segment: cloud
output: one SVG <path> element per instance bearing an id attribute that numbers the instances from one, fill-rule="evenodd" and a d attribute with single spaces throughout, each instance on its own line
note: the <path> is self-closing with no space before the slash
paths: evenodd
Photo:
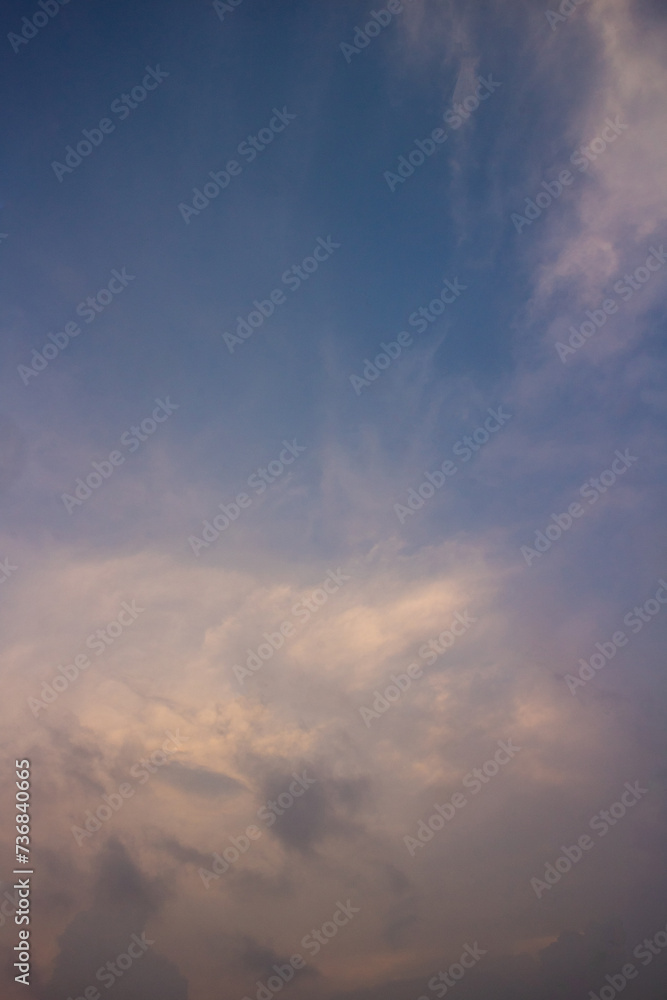
<path id="1" fill-rule="evenodd" d="M 246 789 L 243 783 L 227 775 L 210 770 L 208 768 L 189 765 L 178 761 L 171 761 L 168 767 L 158 773 L 161 779 L 187 793 L 207 797 L 233 796 Z"/>
<path id="2" fill-rule="evenodd" d="M 46 999 L 52 996 L 75 995 L 90 986 L 113 985 L 115 993 L 124 1000 L 187 1000 L 187 982 L 173 963 L 159 953 L 159 943 L 155 952 L 146 948 L 121 977 L 106 966 L 108 962 L 114 963 L 117 956 L 128 953 L 128 946 L 132 944 L 132 954 L 136 954 L 137 946 L 132 935 L 142 936 L 150 918 L 156 915 L 165 898 L 162 880 L 145 877 L 126 849 L 115 837 L 106 842 L 96 864 L 92 890 L 93 906 L 73 917 L 58 939 L 59 949 L 51 977 L 39 993 Z M 143 934 L 145 939 L 151 940 L 151 936 Z M 96 975 L 101 969 L 101 978 Z"/>
<path id="3" fill-rule="evenodd" d="M 476 940 L 488 953 L 459 985 L 461 999 L 565 1000 L 595 989 L 662 906 L 653 900 L 665 777 L 656 766 L 662 731 L 659 693 L 664 659 L 659 620 L 642 630 L 575 699 L 563 678 L 622 626 L 627 611 L 656 591 L 663 443 L 653 417 L 665 409 L 664 362 L 656 355 L 665 306 L 661 271 L 563 365 L 553 347 L 662 236 L 665 221 L 664 20 L 649 3 L 587 0 L 553 33 L 539 4 L 496 0 L 488 5 L 413 3 L 348 67 L 336 47 L 357 7 L 290 20 L 285 37 L 245 5 L 222 26 L 210 7 L 195 14 L 187 33 L 209 75 L 203 83 L 182 76 L 159 156 L 188 167 L 176 187 L 214 167 L 228 139 L 267 120 L 254 105 L 263 78 L 234 42 L 259 37 L 263 71 L 268 48 L 310 73 L 271 76 L 272 91 L 302 96 L 293 145 L 271 175 L 268 155 L 248 170 L 246 198 L 219 201 L 188 230 L 161 230 L 164 192 L 149 158 L 134 170 L 151 239 L 127 228 L 147 271 L 143 304 L 79 342 L 22 395 L 8 395 L 12 416 L 0 419 L 0 490 L 8 501 L 3 549 L 21 568 L 1 587 L 2 745 L 33 762 L 35 829 L 35 901 L 44 922 L 35 944 L 36 993 L 45 1000 L 78 995 L 137 932 L 156 942 L 114 985 L 114 996 L 156 1000 L 245 995 L 348 898 L 361 910 L 290 984 L 296 1000 L 395 1000 L 432 994 L 427 981 Z M 316 218 L 340 222 L 342 248 L 330 266 L 232 357 L 221 353 L 220 330 L 313 245 Z M 178 418 L 69 518 L 59 495 L 141 415 L 153 376 L 183 401 Z M 433 128 L 491 67 L 503 86 L 445 146 L 388 201 L 379 160 L 433 115 Z M 350 363 L 398 331 L 446 269 L 471 285 L 461 300 L 358 398 L 349 388 Z M 305 458 L 197 558 L 186 541 L 292 433 L 309 444 Z M 647 801 L 539 901 L 529 883 L 635 778 L 651 784 Z M 509 216 L 584 145 L 618 114 L 629 126 L 531 226 L 516 234 Z M 528 568 L 520 552 L 608 466 L 617 448 L 630 449 L 638 461 Z M 400 523 L 395 508 L 501 403 L 513 416 L 446 484 Z M 409 854 L 404 839 L 462 788 L 469 796 L 454 819 Z M 522 751 L 474 796 L 463 780 L 494 755 L 500 740 L 512 740 Z M 80 846 L 71 832 L 125 781 L 135 792 Z M 369 726 L 360 713 L 414 663 L 422 672 Z M 318 780 L 268 824 L 257 816 L 304 771 Z M 179 750 L 143 782 L 131 771 L 177 730 L 185 736 Z M 464 612 L 475 624 L 431 664 L 422 650 Z M 144 609 L 98 656 L 91 642 L 131 600 Z M 229 54 L 237 87 L 251 98 L 212 95 Z M 140 208 L 129 193 L 94 210 L 123 218 Z M 182 138 L 207 121 L 225 125 L 199 148 Z M 206 889 L 199 874 L 227 851 L 228 868 Z M 320 586 L 330 571 L 351 577 L 321 603 Z M 58 695 L 36 714 L 28 705 L 60 676 Z M 190 121 L 184 90 L 206 98 Z M 2 801 L 11 801 L 13 775 L 0 774 Z M 82 261 L 65 272 L 89 290 Z M 70 665 L 84 652 L 91 662 L 73 678 Z M 103 254 L 116 243 L 99 218 Z M 295 627 L 283 643 L 275 638 L 285 621 Z"/>

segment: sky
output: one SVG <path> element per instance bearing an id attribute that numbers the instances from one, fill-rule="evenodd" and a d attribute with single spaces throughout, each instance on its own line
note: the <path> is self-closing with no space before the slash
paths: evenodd
<path id="1" fill-rule="evenodd" d="M 462 1000 L 664 1000 L 667 953 L 664 844 L 667 549 L 664 539 L 667 273 L 666 8 L 657 0 L 391 0 L 375 7 L 359 0 L 102 3 L 23 0 L 3 10 L 3 146 L 0 199 L 0 503 L 1 790 L 0 943 L 5 997 L 55 1000 L 415 1000 L 453 995 Z M 29 774 L 28 834 L 17 831 L 13 806 Z"/>

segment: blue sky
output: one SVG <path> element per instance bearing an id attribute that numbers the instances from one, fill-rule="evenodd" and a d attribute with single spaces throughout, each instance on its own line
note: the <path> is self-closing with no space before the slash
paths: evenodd
<path id="1" fill-rule="evenodd" d="M 354 52 L 355 33 L 390 16 L 362 3 L 115 4 L 112 8 L 73 0 L 21 44 L 11 39 L 40 8 L 25 3 L 4 15 L 5 148 L 0 207 L 3 346 L 0 463 L 3 658 L 5 749 L 32 760 L 35 929 L 30 994 L 42 1000 L 78 996 L 135 931 L 160 942 L 113 987 L 120 999 L 251 997 L 299 942 L 352 895 L 361 912 L 287 986 L 295 997 L 366 1000 L 437 995 L 427 982 L 477 940 L 488 953 L 458 986 L 461 997 L 586 998 L 629 960 L 642 969 L 626 995 L 658 1000 L 662 970 L 631 957 L 634 944 L 666 927 L 660 837 L 664 822 L 664 629 L 660 579 L 664 579 L 665 242 L 664 12 L 656 2 L 604 0 L 567 4 L 410 0 Z M 530 882 L 635 780 L 649 791 L 590 855 L 541 896 Z M 410 855 L 404 839 L 506 740 L 523 748 L 448 827 Z M 227 873 L 205 885 L 214 857 L 304 768 L 317 780 Z M 179 726 L 186 739 L 127 804 L 80 844 L 72 830 Z M 48 704 L 42 693 L 96 632 L 114 622 L 104 651 Z M 361 713 L 413 661 L 424 668 L 395 703 L 366 725 Z M 286 622 L 295 629 L 243 684 L 233 670 Z M 458 613 L 476 621 L 430 666 L 418 650 L 450 628 Z M 628 640 L 581 686 L 566 683 L 620 629 Z M 224 188 L 182 210 L 224 169 Z M 256 328 L 243 342 L 225 341 L 249 315 Z M 0 945 L 11 955 L 15 924 L 0 926 Z M 124 625 L 121 608 L 132 601 L 145 610 Z M 14 829 L 6 826 L 6 867 L 9 872 Z M 329 593 L 328 573 L 350 577 Z"/>

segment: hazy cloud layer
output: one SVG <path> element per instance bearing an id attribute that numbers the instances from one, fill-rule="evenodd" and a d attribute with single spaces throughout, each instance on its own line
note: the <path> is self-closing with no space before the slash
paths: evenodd
<path id="1" fill-rule="evenodd" d="M 497 0 L 482 7 L 411 0 L 347 60 L 342 49 L 373 16 L 367 5 L 238 3 L 80 11 L 66 5 L 19 52 L 6 51 L 9 126 L 14 126 L 2 202 L 5 266 L 3 409 L 0 419 L 2 726 L 3 876 L 0 939 L 8 996 L 76 1000 L 91 985 L 119 1000 L 270 1000 L 259 989 L 297 954 L 305 959 L 283 990 L 296 1000 L 414 1000 L 435 997 L 467 947 L 483 953 L 455 984 L 460 1000 L 584 1000 L 632 961 L 640 972 L 624 996 L 662 1000 L 666 956 L 637 957 L 636 946 L 664 930 L 664 609 L 664 419 L 667 133 L 664 114 L 666 21 L 661 5 L 635 0 L 586 0 L 550 24 L 545 3 Z M 31 986 L 13 983 L 13 760 L 32 761 Z M 19 370 L 124 266 L 136 278 L 39 371 L 25 382 Z M 60 184 L 50 164 L 108 113 L 117 127 Z M 186 224 L 178 207 L 236 155 L 243 169 Z M 169 76 L 123 119 L 108 109 L 158 62 Z M 392 190 L 385 175 L 440 126 L 449 137 Z M 278 288 L 285 297 L 233 351 L 222 339 Z M 96 973 L 126 951 L 133 936 L 153 942 L 108 986 Z M 489 75 L 501 85 L 455 128 L 451 116 Z M 447 279 L 466 286 L 441 315 L 422 318 Z M 367 368 L 405 329 L 413 338 L 385 367 Z M 261 132 L 279 111 L 297 116 L 269 140 Z M 252 158 L 236 151 L 248 134 L 265 146 Z M 341 244 L 324 260 L 313 254 L 320 238 Z M 172 413 L 161 423 L 151 417 L 161 400 Z M 94 463 L 108 471 L 86 488 Z M 24 11 L 5 19 L 15 32 Z"/>

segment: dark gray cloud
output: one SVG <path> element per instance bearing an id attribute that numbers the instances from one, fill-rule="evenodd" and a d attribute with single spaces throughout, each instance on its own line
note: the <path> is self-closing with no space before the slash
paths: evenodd
<path id="1" fill-rule="evenodd" d="M 187 983 L 175 964 L 160 954 L 160 945 L 147 931 L 148 920 L 157 913 L 166 895 L 161 879 L 148 878 L 131 858 L 126 847 L 114 837 L 104 844 L 95 866 L 92 908 L 76 914 L 58 939 L 59 951 L 50 980 L 41 987 L 40 996 L 45 1000 L 60 1000 L 64 997 L 77 995 L 92 985 L 101 990 L 113 987 L 113 995 L 124 1000 L 187 1000 Z M 127 954 L 130 946 L 137 957 L 121 976 L 107 966 L 110 961 L 115 966 L 116 956 Z"/>
<path id="2" fill-rule="evenodd" d="M 210 856 L 203 853 L 195 848 L 183 844 L 174 837 L 159 837 L 155 842 L 155 847 L 159 850 L 165 851 L 173 858 L 180 863 L 187 863 L 194 864 L 198 866 L 209 867 L 211 859 Z"/>
<path id="3" fill-rule="evenodd" d="M 309 853 L 328 836 L 353 836 L 362 828 L 351 816 L 360 811 L 369 788 L 368 781 L 317 777 L 315 771 L 309 768 L 297 767 L 289 772 L 274 772 L 265 777 L 262 787 L 262 801 L 276 801 L 278 796 L 287 790 L 294 779 L 294 774 L 306 773 L 309 778 L 316 778 L 316 784 L 312 785 L 276 818 L 270 829 L 285 847 L 304 853 Z"/>
<path id="4" fill-rule="evenodd" d="M 582 932 L 563 930 L 553 943 L 540 951 L 536 959 L 526 955 L 485 955 L 456 985 L 456 996 L 466 1000 L 551 1000 L 585 1000 L 592 990 L 596 995 L 607 983 L 606 975 L 618 974 L 624 964 L 632 959 L 622 921 L 617 918 L 604 923 L 593 924 Z M 445 972 L 458 957 L 455 950 L 450 954 L 443 954 L 441 964 L 424 971 L 424 977 L 407 980 L 389 980 L 371 988 L 329 995 L 328 1000 L 403 1000 L 425 996 L 432 1000 L 437 995 L 428 988 L 428 981 L 441 971 Z M 654 968 L 645 971 L 640 968 L 637 980 L 626 987 L 628 1000 L 665 1000 L 666 993 L 660 982 L 661 971 Z"/>
<path id="5" fill-rule="evenodd" d="M 169 762 L 169 766 L 157 772 L 160 778 L 167 783 L 189 794 L 198 795 L 205 797 L 226 797 L 235 795 L 248 789 L 243 783 L 228 775 L 214 771 L 202 766 L 192 765 L 177 760 Z"/>
<path id="6" fill-rule="evenodd" d="M 115 837 L 110 837 L 106 842 L 96 862 L 96 875 L 93 892 L 95 903 L 101 909 L 108 907 L 127 907 L 136 908 L 137 912 L 145 912 L 146 917 L 158 909 L 165 896 L 164 886 L 160 879 L 152 879 L 146 876 L 132 859 L 126 847 Z"/>

